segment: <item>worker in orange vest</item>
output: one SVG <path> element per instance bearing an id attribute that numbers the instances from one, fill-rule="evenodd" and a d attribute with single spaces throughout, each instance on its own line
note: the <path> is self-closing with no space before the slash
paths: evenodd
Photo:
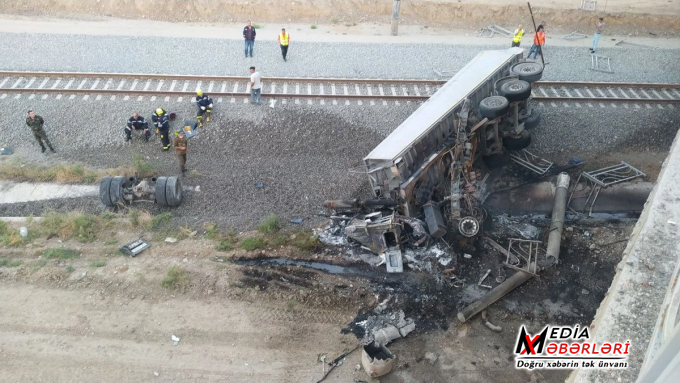
<path id="1" fill-rule="evenodd" d="M 284 28 L 283 30 L 282 28 L 281 32 L 278 37 L 278 41 L 280 45 L 282 54 L 284 61 L 287 61 L 287 58 L 286 58 L 288 50 L 289 42 L 289 35 Z"/>
<path id="2" fill-rule="evenodd" d="M 534 54 L 534 58 L 537 58 L 538 54 L 541 53 L 542 47 L 545 43 L 545 32 L 543 28 L 543 25 L 539 25 L 536 33 L 534 36 L 533 44 L 528 54 L 527 58 L 530 59 L 532 54 Z"/>

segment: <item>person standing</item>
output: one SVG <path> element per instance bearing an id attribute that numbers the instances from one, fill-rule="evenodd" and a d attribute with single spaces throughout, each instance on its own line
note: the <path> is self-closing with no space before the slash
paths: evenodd
<path id="1" fill-rule="evenodd" d="M 282 54 L 284 61 L 287 61 L 287 58 L 286 58 L 288 50 L 289 42 L 289 35 L 286 31 L 284 27 L 278 37 L 278 41 L 280 45 Z"/>
<path id="2" fill-rule="evenodd" d="M 170 146 L 169 131 L 169 121 L 167 113 L 161 108 L 158 108 L 152 116 L 152 120 L 157 130 L 161 137 L 162 146 L 162 150 L 165 151 L 169 150 Z"/>
<path id="3" fill-rule="evenodd" d="M 521 42 L 524 31 L 523 26 L 520 24 L 516 30 L 515 29 L 511 47 L 519 47 Z"/>
<path id="4" fill-rule="evenodd" d="M 188 147 L 188 141 L 183 131 L 176 132 L 176 136 L 174 139 L 173 146 L 178 156 L 180 169 L 183 176 L 186 172 L 186 158 Z"/>
<path id="5" fill-rule="evenodd" d="M 55 153 L 55 151 L 43 127 L 44 123 L 44 119 L 40 116 L 35 114 L 32 110 L 28 110 L 28 116 L 26 119 L 26 125 L 30 127 L 35 138 L 38 142 L 42 149 L 43 154 L 46 150 L 45 143 L 49 148 L 51 152 Z"/>
<path id="6" fill-rule="evenodd" d="M 251 74 L 250 79 L 250 86 L 251 98 L 250 102 L 260 105 L 261 103 L 261 95 L 262 79 L 260 73 L 256 71 L 254 65 L 249 68 Z"/>
<path id="7" fill-rule="evenodd" d="M 254 43 L 256 35 L 256 31 L 254 27 L 252 27 L 250 19 L 247 24 L 243 31 L 243 35 L 245 42 L 245 57 L 253 57 L 253 51 Z"/>
<path id="8" fill-rule="evenodd" d="M 598 22 L 596 25 L 596 30 L 594 35 L 592 48 L 590 48 L 590 53 L 595 53 L 598 47 L 599 40 L 601 36 L 601 34 L 604 28 L 604 24 L 603 19 L 604 18 L 600 17 Z"/>
<path id="9" fill-rule="evenodd" d="M 545 33 L 542 25 L 539 25 L 536 34 L 534 35 L 533 44 L 528 54 L 527 58 L 530 59 L 532 54 L 534 54 L 534 58 L 536 59 L 545 43 Z"/>
<path id="10" fill-rule="evenodd" d="M 142 130 L 144 134 L 145 140 L 148 142 L 151 134 L 148 128 L 148 122 L 145 121 L 144 117 L 141 116 L 135 111 L 129 119 L 125 128 L 125 136 L 126 134 L 125 140 L 126 142 L 131 140 L 132 130 Z"/>

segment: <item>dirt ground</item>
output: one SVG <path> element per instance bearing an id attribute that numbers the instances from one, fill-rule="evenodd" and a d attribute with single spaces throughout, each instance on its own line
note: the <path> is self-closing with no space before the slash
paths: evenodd
<path id="1" fill-rule="evenodd" d="M 562 323 L 588 323 L 607 289 L 624 244 L 605 245 L 628 235 L 630 224 L 596 224 L 592 228 L 575 224 L 565 235 L 566 246 L 571 246 L 558 271 L 529 283 L 490 310 L 490 319 L 506 329 L 500 333 L 491 332 L 477 318 L 463 325 L 454 319 L 456 310 L 484 292 L 481 288 L 456 289 L 438 282 L 436 275 L 411 271 L 396 276 L 386 274 L 383 267 L 374 268 L 338 256 L 344 250 L 332 247 L 313 254 L 290 248 L 273 248 L 249 252 L 240 249 L 226 253 L 214 250 L 215 243 L 198 235 L 171 245 L 156 233 L 141 233 L 153 246 L 135 259 L 118 254 L 117 247 L 141 235 L 119 222 L 111 230 L 100 233 L 98 242 L 88 244 L 39 237 L 24 249 L 0 248 L 0 260 L 14 262 L 13 267 L 0 266 L 0 356 L 4 361 L 0 376 L 1 381 L 99 381 L 103 382 L 144 381 L 317 382 L 324 368 L 317 358 L 325 354 L 329 361 L 360 343 L 353 333 L 342 334 L 354 318 L 368 312 L 388 297 L 418 323 L 415 332 L 389 346 L 398 359 L 393 373 L 372 381 L 358 366 L 361 352 L 355 352 L 327 378 L 326 382 L 441 382 L 445 381 L 484 382 L 498 381 L 498 372 L 503 371 L 503 382 L 547 381 L 560 382 L 567 372 L 529 373 L 512 369 L 511 351 L 520 322 L 539 327 L 547 321 Z M 361 270 L 364 276 L 333 275 L 298 266 L 240 265 L 241 260 L 278 257 L 333 263 Z M 498 264 L 498 255 L 480 246 L 469 249 L 475 257 L 458 265 L 462 274 L 476 280 L 487 266 Z M 179 266 L 188 273 L 187 284 L 174 291 L 161 287 L 161 282 L 170 266 Z M 76 259 L 44 259 L 44 250 L 63 247 L 81 252 Z M 593 232 L 593 250 L 582 240 L 584 231 Z M 440 357 L 432 366 L 423 356 L 428 352 L 436 352 Z M 585 271 L 579 273 L 571 264 L 578 262 Z M 180 338 L 179 344 L 173 347 L 172 334 Z"/>
<path id="2" fill-rule="evenodd" d="M 0 13 L 27 15 L 44 15 L 73 18 L 117 17 L 122 18 L 185 22 L 242 23 L 249 18 L 258 23 L 283 22 L 305 22 L 313 24 L 348 24 L 374 22 L 389 23 L 392 10 L 392 2 L 387 0 L 302 0 L 287 2 L 282 6 L 273 6 L 269 0 L 193 0 L 185 1 L 79 0 L 7 0 L 0 3 Z M 602 4 L 598 4 L 597 13 L 579 10 L 580 0 L 560 1 L 539 0 L 532 2 L 537 18 L 548 21 L 553 31 L 589 31 L 593 29 L 596 15 L 606 15 L 608 32 L 617 33 L 644 33 L 651 32 L 662 35 L 676 35 L 680 29 L 680 0 L 651 0 L 639 1 L 625 0 Z M 511 26 L 521 23 L 529 25 L 532 21 L 525 3 L 506 0 L 467 0 L 411 1 L 403 0 L 401 7 L 401 23 L 407 25 L 426 25 L 477 30 L 490 24 Z"/>

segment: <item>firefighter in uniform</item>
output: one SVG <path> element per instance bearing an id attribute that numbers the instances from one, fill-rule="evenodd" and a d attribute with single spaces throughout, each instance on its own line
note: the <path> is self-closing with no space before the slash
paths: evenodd
<path id="1" fill-rule="evenodd" d="M 55 151 L 51 144 L 51 143 L 43 127 L 44 121 L 42 117 L 36 114 L 31 110 L 28 111 L 28 116 L 26 119 L 26 125 L 30 127 L 35 138 L 38 142 L 42 149 L 43 154 L 46 151 L 45 144 L 49 147 L 50 151 L 54 153 Z"/>
<path id="2" fill-rule="evenodd" d="M 161 136 L 162 148 L 165 151 L 169 150 L 170 146 L 169 129 L 170 128 L 168 115 L 162 108 L 158 108 L 152 117 L 152 120 L 156 128 L 157 132 Z"/>
<path id="3" fill-rule="evenodd" d="M 135 111 L 129 119 L 125 128 L 125 136 L 126 134 L 125 140 L 126 142 L 131 140 L 131 135 L 133 130 L 142 130 L 144 134 L 145 140 L 148 142 L 151 134 L 149 130 L 148 122 L 145 121 L 144 117 L 140 116 Z"/>
<path id="4" fill-rule="evenodd" d="M 186 157 L 188 146 L 188 141 L 184 133 L 185 132 L 181 130 L 177 132 L 176 131 L 173 146 L 178 156 L 179 163 L 181 172 L 182 175 L 186 173 L 186 169 L 185 167 L 186 161 Z"/>
<path id="5" fill-rule="evenodd" d="M 210 121 L 210 117 L 211 109 L 213 106 L 213 100 L 209 96 L 204 94 L 201 90 L 197 90 L 197 96 L 195 100 L 198 108 L 197 113 L 196 119 L 198 123 L 198 127 L 203 127 L 203 124 L 202 120 L 205 113 L 206 116 L 205 121 L 208 122 Z"/>
<path id="6" fill-rule="evenodd" d="M 520 24 L 516 30 L 515 29 L 514 34 L 512 42 L 511 47 L 519 47 L 524 33 L 524 30 L 521 24 Z"/>

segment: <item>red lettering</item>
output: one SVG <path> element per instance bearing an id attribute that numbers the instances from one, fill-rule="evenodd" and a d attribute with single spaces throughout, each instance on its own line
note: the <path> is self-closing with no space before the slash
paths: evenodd
<path id="1" fill-rule="evenodd" d="M 557 345 L 554 343 L 550 343 L 547 348 L 547 352 L 550 354 L 554 354 L 557 350 Z"/>
<path id="2" fill-rule="evenodd" d="M 590 344 L 588 343 L 583 343 L 582 348 L 582 353 L 587 354 L 589 354 L 590 353 L 589 348 L 590 348 Z"/>
<path id="3" fill-rule="evenodd" d="M 580 349 L 580 344 L 576 343 L 572 343 L 572 344 L 569 351 L 570 351 L 571 354 L 575 354 L 579 353 Z"/>
<path id="4" fill-rule="evenodd" d="M 598 354 L 600 353 L 596 351 L 597 349 L 596 343 L 593 343 L 592 354 Z"/>
<path id="5" fill-rule="evenodd" d="M 560 343 L 559 346 L 559 353 L 562 354 L 566 354 L 568 351 L 568 344 L 566 343 Z"/>
<path id="6" fill-rule="evenodd" d="M 618 343 L 615 343 L 614 346 L 614 353 L 619 353 L 620 355 L 621 351 L 622 344 Z"/>
<path id="7" fill-rule="evenodd" d="M 630 346 L 629 342 L 626 342 L 625 347 L 625 349 L 624 354 L 628 354 L 628 347 Z"/>
<path id="8" fill-rule="evenodd" d="M 601 349 L 601 352 L 605 354 L 607 354 L 611 351 L 612 347 L 611 344 L 607 343 L 605 343 Z"/>

